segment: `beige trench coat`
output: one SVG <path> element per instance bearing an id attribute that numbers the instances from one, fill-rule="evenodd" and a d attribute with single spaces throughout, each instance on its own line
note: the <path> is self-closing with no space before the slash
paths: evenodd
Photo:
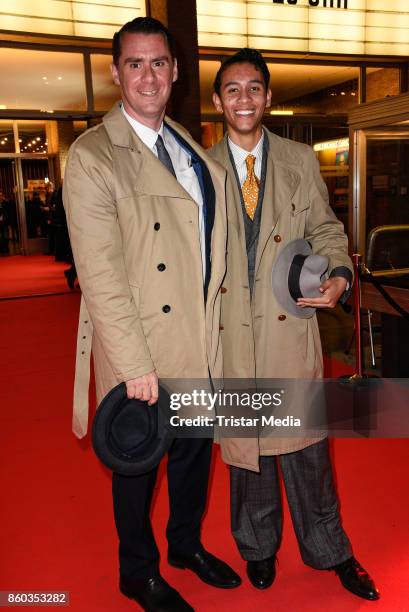
<path id="1" fill-rule="evenodd" d="M 271 285 L 272 265 L 280 251 L 288 242 L 297 238 L 304 238 L 310 242 L 314 253 L 325 255 L 329 258 L 329 272 L 338 266 L 352 267 L 347 251 L 347 238 L 340 223 L 329 206 L 327 189 L 320 175 L 319 165 L 311 147 L 284 139 L 264 130 L 269 142 L 266 180 L 256 261 L 255 278 L 252 302 L 249 295 L 245 234 L 239 190 L 227 148 L 227 136 L 210 150 L 210 154 L 228 170 L 227 204 L 228 235 L 227 275 L 223 284 L 226 290 L 222 296 L 222 337 L 225 378 L 290 379 L 309 380 L 323 377 L 323 365 L 321 345 L 316 315 L 309 319 L 301 319 L 284 312 L 273 296 Z M 304 448 L 321 438 L 315 437 L 276 437 L 222 440 L 223 460 L 232 465 L 258 471 L 259 455 L 273 455 L 291 452 Z M 310 397 L 306 397 L 301 409 L 308 414 Z"/>
<path id="2" fill-rule="evenodd" d="M 169 119 L 165 119 L 190 145 L 207 164 L 216 192 L 216 210 L 211 242 L 212 272 L 208 292 L 206 308 L 204 303 L 202 262 L 200 249 L 198 206 L 158 159 L 139 139 L 117 105 L 104 117 L 103 123 L 82 134 L 70 149 L 64 180 L 64 203 L 74 256 L 83 297 L 78 331 L 73 430 L 79 438 L 87 432 L 89 371 L 91 345 L 95 367 L 97 402 L 118 382 L 129 380 L 155 370 L 160 378 L 208 378 L 209 371 L 214 378 L 222 377 L 222 360 L 220 340 L 220 288 L 225 272 L 226 244 L 225 171 L 198 146 L 183 128 Z M 157 269 L 161 262 L 167 267 L 163 272 Z M 162 310 L 164 305 L 171 306 L 169 313 Z"/>

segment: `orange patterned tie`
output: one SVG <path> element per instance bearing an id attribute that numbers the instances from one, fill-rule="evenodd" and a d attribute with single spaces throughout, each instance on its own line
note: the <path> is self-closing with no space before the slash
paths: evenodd
<path id="1" fill-rule="evenodd" d="M 245 160 L 247 168 L 247 175 L 242 187 L 242 192 L 246 211 L 251 220 L 253 221 L 258 202 L 259 188 L 259 180 L 255 174 L 254 170 L 254 166 L 256 159 L 255 155 L 249 154 Z"/>

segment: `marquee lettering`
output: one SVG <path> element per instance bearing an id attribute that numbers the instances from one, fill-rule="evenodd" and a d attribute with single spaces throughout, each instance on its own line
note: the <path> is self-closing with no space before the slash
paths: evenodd
<path id="1" fill-rule="evenodd" d="M 348 0 L 309 0 L 309 6 L 314 7 L 330 8 L 347 9 L 348 7 Z M 272 0 L 274 4 L 284 4 L 286 3 L 290 5 L 296 5 L 299 0 Z"/>

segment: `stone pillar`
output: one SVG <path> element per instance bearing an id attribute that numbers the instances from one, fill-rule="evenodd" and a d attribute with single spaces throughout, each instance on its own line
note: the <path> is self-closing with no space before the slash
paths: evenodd
<path id="1" fill-rule="evenodd" d="M 157 18 L 168 27 L 176 42 L 176 53 L 179 70 L 179 80 L 174 84 L 168 112 L 171 117 L 182 124 L 199 143 L 201 139 L 200 114 L 200 94 L 199 63 L 196 6 L 196 0 L 147 0 L 147 15 Z"/>

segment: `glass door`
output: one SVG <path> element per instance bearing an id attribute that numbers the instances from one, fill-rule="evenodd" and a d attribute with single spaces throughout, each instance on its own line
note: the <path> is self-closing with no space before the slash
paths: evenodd
<path id="1" fill-rule="evenodd" d="M 359 252 L 365 254 L 368 244 L 368 236 L 375 227 L 409 224 L 409 126 L 389 126 L 382 129 L 372 129 L 360 130 L 358 139 L 359 147 L 357 158 L 357 167 L 358 175 L 355 184 L 358 188 L 358 198 L 356 212 L 356 241 Z M 407 256 L 407 249 L 402 248 L 402 257 Z M 384 268 L 388 265 L 386 250 L 384 254 L 385 259 Z M 393 237 L 394 242 L 401 238 L 401 234 Z"/>

